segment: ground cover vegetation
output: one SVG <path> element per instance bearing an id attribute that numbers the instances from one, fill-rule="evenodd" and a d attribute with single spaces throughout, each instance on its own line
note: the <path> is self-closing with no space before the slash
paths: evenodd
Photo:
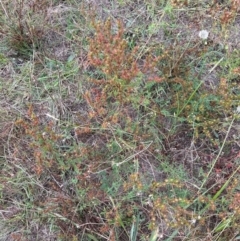
<path id="1" fill-rule="evenodd" d="M 240 240 L 240 52 L 240 0 L 213 0 L 207 1 L 187 0 L 82 0 L 0 0 L 0 7 L 0 182 L 0 240 L 15 241 L 57 240 L 62 241 L 100 241 L 213 240 Z"/>

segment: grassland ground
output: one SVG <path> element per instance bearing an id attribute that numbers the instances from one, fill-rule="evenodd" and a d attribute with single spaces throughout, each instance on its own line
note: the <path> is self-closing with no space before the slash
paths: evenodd
<path id="1" fill-rule="evenodd" d="M 240 0 L 189 1 L 181 0 L 87 0 L 11 0 L 0 0 L 0 188 L 0 241 L 158 241 L 184 241 L 189 240 L 218 241 L 240 240 L 240 29 Z"/>

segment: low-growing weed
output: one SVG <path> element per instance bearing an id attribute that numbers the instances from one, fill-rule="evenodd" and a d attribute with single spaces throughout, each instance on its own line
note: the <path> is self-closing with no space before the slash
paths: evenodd
<path id="1" fill-rule="evenodd" d="M 181 240 L 239 240 L 240 211 L 239 206 L 239 92 L 239 51 L 229 37 L 239 17 L 238 1 L 212 1 L 212 3 L 192 1 L 110 1 L 87 1 L 80 4 L 75 1 L 23 1 L 1 2 L 0 19 L 2 28 L 0 46 L 5 51 L 0 56 L 0 167 L 0 184 L 1 240 L 98 240 L 103 241 L 128 240 L 132 241 Z M 12 49 L 18 56 L 23 57 L 18 64 L 12 57 Z M 41 45 L 48 45 L 48 51 L 41 51 Z M 41 58 L 34 54 L 40 50 Z"/>
<path id="2" fill-rule="evenodd" d="M 42 1 L 35 0 L 37 1 L 28 2 L 24 0 L 19 0 L 21 1 L 1 2 L 0 22 L 1 20 L 1 33 L 6 40 L 7 45 L 15 51 L 18 55 L 27 57 L 32 56 L 33 50 L 37 50 L 41 47 L 41 43 L 43 40 L 46 33 L 46 29 L 47 9 L 50 5 L 50 1 L 46 0 Z"/>

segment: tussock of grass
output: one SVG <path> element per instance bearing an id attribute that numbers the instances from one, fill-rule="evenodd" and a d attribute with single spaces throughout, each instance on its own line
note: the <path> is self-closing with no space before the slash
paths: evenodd
<path id="1" fill-rule="evenodd" d="M 22 1 L 1 1 L 0 10 L 1 33 L 0 50 L 0 210 L 2 218 L 0 222 L 0 240 L 143 240 L 237 240 L 240 236 L 239 181 L 239 165 L 240 135 L 239 121 L 240 91 L 239 86 L 240 66 L 238 26 L 239 18 L 238 1 L 148 1 L 92 1 L 84 2 L 72 1 Z M 205 39 L 201 39 L 198 33 L 206 29 L 210 35 Z"/>

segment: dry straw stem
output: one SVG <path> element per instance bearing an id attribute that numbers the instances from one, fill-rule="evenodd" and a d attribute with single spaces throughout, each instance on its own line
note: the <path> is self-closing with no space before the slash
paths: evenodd
<path id="1" fill-rule="evenodd" d="M 214 161 L 213 161 L 210 169 L 206 176 L 205 180 L 203 181 L 201 186 L 200 189 L 201 190 L 206 183 L 209 177 L 212 172 L 214 167 L 215 167 L 216 163 L 218 160 L 222 152 L 227 140 L 229 134 L 235 120 L 235 118 L 233 118 L 230 124 L 226 134 L 223 142 L 217 156 L 216 157 Z"/>

